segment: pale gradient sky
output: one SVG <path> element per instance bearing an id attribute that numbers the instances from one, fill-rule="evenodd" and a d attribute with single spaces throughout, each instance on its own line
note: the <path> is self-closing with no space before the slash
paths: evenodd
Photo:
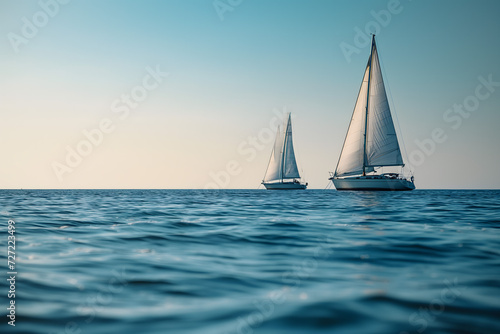
<path id="1" fill-rule="evenodd" d="M 301 168 L 311 188 L 325 188 L 329 172 L 335 169 L 369 53 L 369 47 L 363 47 L 347 61 L 340 47 L 342 42 L 355 46 L 355 29 L 375 20 L 371 13 L 386 10 L 392 1 L 276 0 L 245 0 L 219 17 L 212 0 L 125 1 L 74 0 L 60 5 L 53 17 L 39 13 L 43 2 L 55 13 L 54 0 L 30 1 L 0 0 L 0 156 L 0 188 L 203 188 L 213 180 L 210 174 L 226 170 L 228 161 L 238 165 L 227 183 L 226 188 L 258 188 L 265 171 L 274 139 L 259 141 L 251 154 L 248 139 L 265 133 L 277 111 L 292 111 L 295 147 Z M 479 89 L 481 95 L 489 93 L 458 127 L 457 113 L 448 114 L 449 122 L 442 119 L 445 112 L 455 104 L 473 103 L 480 76 L 500 83 L 500 1 L 426 0 L 401 0 L 398 10 L 377 34 L 378 46 L 390 99 L 409 155 L 419 149 L 416 143 L 430 137 L 434 129 L 441 128 L 447 136 L 423 162 L 413 166 L 417 188 L 500 188 L 500 148 L 500 86 Z M 81 131 L 94 129 L 106 118 L 113 122 L 114 131 L 103 136 L 101 144 L 59 180 L 53 170 L 54 161 L 65 164 L 68 145 L 74 149 L 86 138 Z M 112 103 L 141 83 L 148 70 L 157 67 L 169 73 L 123 121 L 111 108 Z M 41 26 L 15 50 L 10 38 L 23 35 L 24 18 Z"/>

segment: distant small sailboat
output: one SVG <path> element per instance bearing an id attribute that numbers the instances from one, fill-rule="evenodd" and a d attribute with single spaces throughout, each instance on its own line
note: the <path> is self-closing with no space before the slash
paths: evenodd
<path id="1" fill-rule="evenodd" d="M 276 138 L 264 179 L 261 183 L 269 190 L 281 190 L 306 189 L 308 184 L 300 180 L 301 178 L 297 165 L 293 146 L 292 135 L 291 115 L 289 112 L 286 126 L 284 132 L 280 131 L 280 127 L 278 127 Z"/>
<path id="2" fill-rule="evenodd" d="M 384 167 L 404 167 L 403 160 L 389 106 L 381 71 L 375 39 L 373 34 L 372 41 L 371 54 L 368 61 L 361 86 L 347 133 L 342 150 L 335 172 L 330 178 L 333 182 L 337 190 L 411 190 L 416 189 L 412 178 L 403 177 L 402 173 L 387 173 L 377 174 L 377 168 Z"/>

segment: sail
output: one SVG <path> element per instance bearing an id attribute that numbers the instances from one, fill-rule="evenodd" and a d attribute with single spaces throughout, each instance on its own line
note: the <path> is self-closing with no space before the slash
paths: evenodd
<path id="1" fill-rule="evenodd" d="M 266 182 L 277 180 L 282 180 L 282 163 L 281 165 L 283 153 L 282 151 L 284 142 L 283 141 L 283 136 L 280 130 L 280 128 L 278 125 L 277 133 L 272 153 L 270 159 L 269 163 L 264 180 Z"/>
<path id="2" fill-rule="evenodd" d="M 377 51 L 375 41 L 373 41 L 372 52 L 372 69 L 370 83 L 369 87 L 370 91 L 368 110 L 366 153 L 366 159 L 365 166 L 369 167 L 386 166 L 402 166 L 404 165 L 393 122 L 384 85 Z"/>
<path id="3" fill-rule="evenodd" d="M 300 178 L 300 175 L 298 169 L 294 152 L 292 136 L 291 114 L 289 114 L 288 120 L 285 132 L 284 155 L 283 159 L 284 163 L 283 167 L 282 176 L 285 179 Z"/>
<path id="4" fill-rule="evenodd" d="M 369 59 L 364 75 L 350 123 L 336 170 L 335 175 L 339 177 L 353 175 L 362 174 L 363 170 L 364 152 L 364 140 L 365 126 L 366 108 L 368 89 L 368 84 L 370 73 L 370 61 Z M 366 172 L 373 171 L 373 169 L 367 169 Z"/>
<path id="5" fill-rule="evenodd" d="M 374 37 L 373 38 L 371 54 L 365 72 L 344 144 L 335 174 L 338 177 L 363 174 L 363 170 L 367 173 L 374 171 L 374 167 L 387 166 L 404 166 L 403 160 L 389 106 L 384 84 Z"/>
<path id="6" fill-rule="evenodd" d="M 280 131 L 280 127 L 278 127 L 276 138 L 266 174 L 264 178 L 264 182 L 276 181 L 285 179 L 300 178 L 300 176 L 297 165 L 293 145 L 292 133 L 291 116 L 289 113 L 284 133 Z"/>

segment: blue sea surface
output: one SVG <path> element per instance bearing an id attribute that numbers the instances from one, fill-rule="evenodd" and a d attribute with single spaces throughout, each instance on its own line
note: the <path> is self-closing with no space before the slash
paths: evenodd
<path id="1" fill-rule="evenodd" d="M 0 333 L 202 333 L 206 334 L 297 333 L 500 333 L 500 190 L 418 190 L 411 192 L 339 192 L 332 190 L 284 191 L 242 190 L 0 190 L 0 232 L 1 256 L 0 306 L 3 310 Z M 15 221 L 16 251 L 16 327 L 8 326 L 7 239 L 9 218 Z"/>

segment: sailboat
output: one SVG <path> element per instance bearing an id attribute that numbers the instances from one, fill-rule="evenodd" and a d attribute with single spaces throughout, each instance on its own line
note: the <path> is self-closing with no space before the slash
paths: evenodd
<path id="1" fill-rule="evenodd" d="M 291 115 L 289 112 L 285 128 L 283 133 L 278 126 L 275 142 L 263 182 L 261 183 L 269 190 L 281 190 L 306 189 L 308 184 L 302 181 L 297 165 L 293 145 Z"/>
<path id="2" fill-rule="evenodd" d="M 330 178 L 333 182 L 337 190 L 415 190 L 413 175 L 409 178 L 398 172 L 378 173 L 383 167 L 405 167 L 398 141 L 385 89 L 374 34 L 372 40 L 371 53 L 365 70 L 364 75 L 343 147 L 335 172 Z"/>

